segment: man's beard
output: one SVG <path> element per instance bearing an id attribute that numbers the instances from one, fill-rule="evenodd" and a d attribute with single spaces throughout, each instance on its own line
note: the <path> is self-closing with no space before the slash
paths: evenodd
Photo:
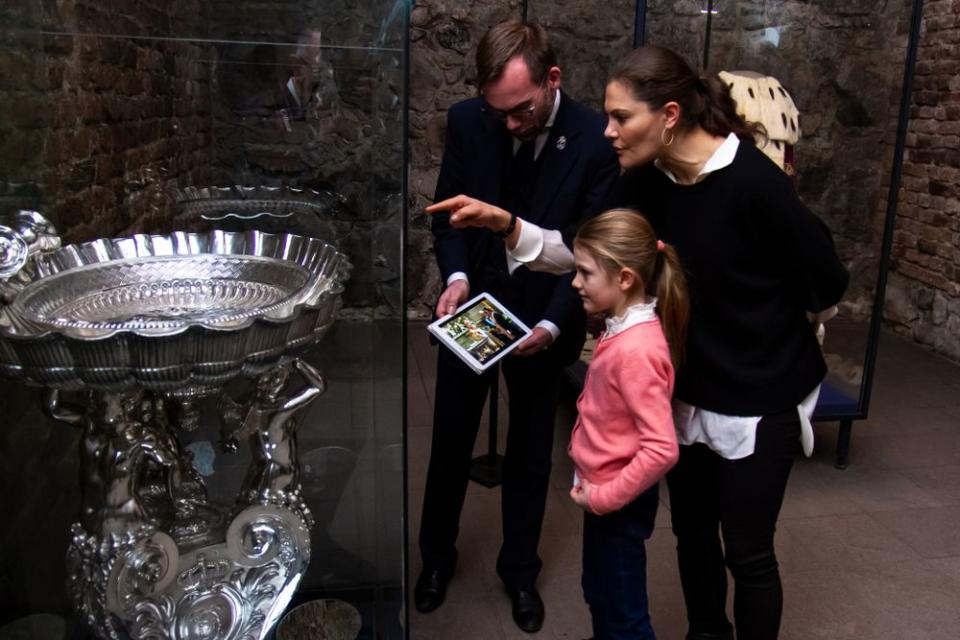
<path id="1" fill-rule="evenodd" d="M 525 142 L 535 140 L 537 136 L 544 132 L 546 129 L 546 124 L 549 117 L 549 112 L 544 112 L 538 120 L 536 124 L 522 131 L 513 132 L 513 136 L 518 139 Z"/>
<path id="2" fill-rule="evenodd" d="M 537 136 L 546 131 L 548 122 L 554 106 L 556 98 L 556 93 L 551 91 L 542 104 L 538 105 L 537 110 L 539 113 L 535 124 L 529 128 L 521 132 L 511 134 L 516 138 L 524 142 L 535 140 Z"/>

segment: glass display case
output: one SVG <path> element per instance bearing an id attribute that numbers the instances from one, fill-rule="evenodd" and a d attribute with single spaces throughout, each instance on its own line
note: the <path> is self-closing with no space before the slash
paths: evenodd
<path id="1" fill-rule="evenodd" d="M 665 46 L 677 51 L 702 72 L 728 72 L 732 87 L 734 77 L 771 79 L 780 86 L 767 86 L 754 95 L 752 87 L 745 89 L 758 110 L 771 113 L 768 131 L 782 128 L 791 134 L 789 140 L 770 139 L 784 160 L 784 145 L 800 196 L 830 227 L 838 253 L 850 270 L 851 280 L 837 317 L 827 323 L 823 347 L 829 370 L 814 418 L 840 422 L 836 466 L 846 466 L 852 421 L 867 416 L 873 370 L 882 320 L 907 124 L 910 113 L 910 94 L 922 8 L 922 1 L 891 3 L 859 2 L 838 3 L 741 0 L 637 1 L 637 43 Z M 789 97 L 797 111 L 788 111 L 780 104 Z"/>
<path id="2" fill-rule="evenodd" d="M 27 289 L 47 277 L 46 265 L 83 256 L 61 268 L 58 306 L 45 320 L 55 324 L 96 307 L 114 322 L 104 334 L 86 334 L 91 321 L 33 331 L 30 344 L 9 337 L 27 326 L 10 309 L 33 310 L 19 285 L 3 288 L 0 399 L 0 546 L 0 636 L 52 640 L 98 637 L 301 638 L 335 628 L 359 638 L 404 638 L 404 362 L 403 263 L 409 2 L 405 0 L 242 0 L 16 1 L 0 5 L 0 220 L 4 260 L 23 248 Z M 204 265 L 227 255 L 216 275 L 189 273 L 177 280 L 91 279 L 102 268 L 133 268 L 191 256 Z M 310 289 L 323 267 L 315 252 L 325 243 L 344 256 L 333 278 L 344 286 L 330 306 L 320 306 Z M 152 311 L 123 307 L 152 297 L 189 326 L 159 347 Z M 67 372 L 55 358 L 28 349 L 72 339 L 98 358 Z M 276 295 L 279 308 L 258 300 L 256 321 L 217 326 L 232 297 L 251 297 Z M 114 378 L 106 370 L 133 351 L 163 360 L 174 350 L 182 380 L 143 363 Z M 183 534 L 180 508 L 187 504 L 197 520 L 210 513 L 203 540 Z M 280 309 L 289 302 L 286 321 L 313 324 L 278 338 Z M 230 535 L 244 509 L 260 508 L 231 548 Z M 136 240 L 93 245 L 56 254 L 56 246 L 130 237 Z M 106 463 L 97 438 L 124 443 Z M 231 265 L 238 261 L 267 273 L 242 279 Z M 29 227 L 22 211 L 38 212 L 53 226 Z M 256 553 L 291 560 L 280 569 L 254 559 Z M 313 607 L 287 621 L 283 612 L 310 601 Z M 154 534 L 142 540 L 125 523 L 135 521 Z M 242 347 L 229 342 L 242 324 L 249 332 Z M 166 301 L 165 284 L 190 290 Z M 184 493 L 190 484 L 203 493 L 203 504 Z M 290 492 L 272 492 L 285 479 Z"/>

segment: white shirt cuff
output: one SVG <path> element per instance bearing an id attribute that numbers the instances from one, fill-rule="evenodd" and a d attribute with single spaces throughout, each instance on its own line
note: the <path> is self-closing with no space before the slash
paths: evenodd
<path id="1" fill-rule="evenodd" d="M 511 274 L 522 264 L 533 270 L 558 275 L 568 273 L 574 270 L 574 255 L 564 243 L 560 230 L 544 229 L 523 219 L 520 230 L 517 245 L 512 249 L 507 248 L 506 252 L 508 269 Z"/>
<path id="2" fill-rule="evenodd" d="M 447 278 L 446 283 L 447 288 L 454 282 L 458 280 L 462 280 L 466 281 L 469 287 L 469 280 L 467 274 L 460 271 L 458 271 L 453 273 Z"/>
<path id="3" fill-rule="evenodd" d="M 819 397 L 822 385 L 818 385 L 798 406 L 798 414 L 800 419 L 801 429 L 801 436 L 800 438 L 803 452 L 806 457 L 811 457 L 814 445 L 814 434 L 811 422 Z"/>
<path id="4" fill-rule="evenodd" d="M 519 235 L 516 246 L 512 249 L 506 248 L 508 271 L 512 274 L 519 265 L 529 263 L 536 259 L 542 252 L 544 239 L 543 229 L 536 225 L 525 220 L 521 222 Z"/>
<path id="5" fill-rule="evenodd" d="M 535 325 L 548 331 L 551 335 L 555 342 L 559 336 L 561 332 L 558 326 L 548 320 L 542 320 Z"/>

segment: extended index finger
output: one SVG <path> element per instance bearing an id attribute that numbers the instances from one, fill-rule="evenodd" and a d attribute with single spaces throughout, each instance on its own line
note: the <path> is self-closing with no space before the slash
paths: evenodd
<path id="1" fill-rule="evenodd" d="M 429 214 L 446 211 L 454 210 L 462 207 L 467 204 L 470 200 L 467 196 L 461 194 L 430 205 L 425 208 L 425 212 Z"/>

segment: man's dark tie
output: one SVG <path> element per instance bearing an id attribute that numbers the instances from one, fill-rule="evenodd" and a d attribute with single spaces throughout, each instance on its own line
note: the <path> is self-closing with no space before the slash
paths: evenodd
<path id="1" fill-rule="evenodd" d="M 522 189 L 528 189 L 532 186 L 531 183 L 533 177 L 535 158 L 534 160 L 535 141 L 531 140 L 522 142 L 514 156 L 513 161 L 513 182 Z"/>

